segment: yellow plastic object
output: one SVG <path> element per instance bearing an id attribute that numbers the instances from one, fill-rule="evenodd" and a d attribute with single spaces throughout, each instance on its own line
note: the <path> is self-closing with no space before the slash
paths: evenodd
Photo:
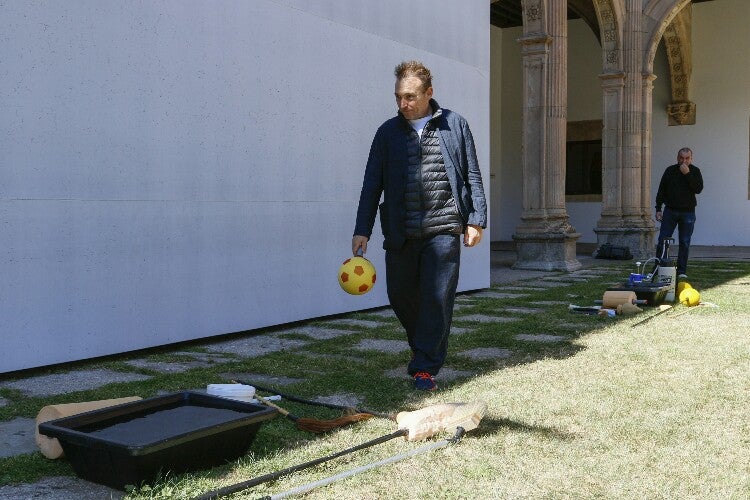
<path id="1" fill-rule="evenodd" d="M 345 260 L 339 269 L 338 274 L 338 280 L 341 288 L 349 294 L 360 295 L 367 293 L 372 289 L 376 281 L 376 270 L 370 261 L 363 257 L 359 256 L 355 256 Z"/>
<path id="2" fill-rule="evenodd" d="M 679 294 L 685 289 L 688 288 L 693 288 L 691 284 L 689 282 L 685 281 L 679 281 L 676 288 L 678 296 L 679 298 Z"/>
<path id="3" fill-rule="evenodd" d="M 700 293 L 696 290 L 692 288 L 685 288 L 679 295 L 679 302 L 686 305 L 690 307 L 698 305 L 700 302 Z"/>

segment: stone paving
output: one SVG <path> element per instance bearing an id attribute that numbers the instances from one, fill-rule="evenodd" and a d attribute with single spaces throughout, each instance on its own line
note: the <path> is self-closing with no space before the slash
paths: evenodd
<path id="1" fill-rule="evenodd" d="M 330 324 L 348 326 L 355 326 L 367 328 L 377 328 L 385 325 L 382 323 L 377 321 L 342 318 L 344 319 L 328 320 L 325 321 L 326 324 Z"/>
<path id="2" fill-rule="evenodd" d="M 536 288 L 540 287 L 545 289 L 549 289 L 554 288 L 567 286 L 571 284 L 571 283 L 559 280 L 554 281 L 536 281 L 533 286 Z"/>
<path id="3" fill-rule="evenodd" d="M 281 387 L 298 383 L 304 381 L 304 379 L 290 377 L 269 375 L 256 373 L 229 373 L 222 373 L 220 376 L 226 380 L 241 380 L 250 383 L 254 383 L 265 386 L 277 387 Z"/>
<path id="4" fill-rule="evenodd" d="M 512 299 L 519 298 L 527 296 L 527 294 L 514 293 L 502 292 L 491 290 L 487 291 L 479 292 L 471 295 L 472 298 L 481 298 L 504 299 Z"/>
<path id="5" fill-rule="evenodd" d="M 35 441 L 35 419 L 25 418 L 18 417 L 10 421 L 0 423 L 0 458 L 35 452 L 37 448 Z"/>
<path id="6" fill-rule="evenodd" d="M 279 351 L 302 348 L 309 343 L 301 340 L 281 339 L 271 335 L 259 335 L 257 336 L 245 337 L 224 341 L 207 344 L 206 349 L 210 352 L 221 352 L 234 354 L 242 357 L 249 358 L 256 357 Z"/>
<path id="7" fill-rule="evenodd" d="M 388 340 L 376 339 L 365 339 L 354 346 L 355 349 L 362 350 L 376 351 L 388 353 L 396 353 L 409 351 L 409 344 L 405 341 Z"/>
<path id="8" fill-rule="evenodd" d="M 477 360 L 494 359 L 504 359 L 513 356 L 513 351 L 501 348 L 476 348 L 470 350 L 459 352 L 458 355 Z"/>
<path id="9" fill-rule="evenodd" d="M 386 318 L 391 318 L 395 319 L 397 317 L 396 316 L 393 310 L 389 307 L 387 308 L 375 311 L 369 310 L 371 311 L 365 311 L 366 314 L 374 315 L 379 316 Z"/>
<path id="10" fill-rule="evenodd" d="M 543 310 L 538 308 L 534 308 L 526 307 L 514 306 L 516 307 L 507 307 L 502 310 L 502 312 L 505 312 L 519 314 L 534 314 L 543 312 Z"/>
<path id="11" fill-rule="evenodd" d="M 96 370 L 72 371 L 65 373 L 37 376 L 20 380 L 0 383 L 0 387 L 17 389 L 27 396 L 48 396 L 97 388 L 103 385 L 118 382 L 144 381 L 152 377 L 146 375 L 131 373 L 116 372 L 111 370 L 98 369 Z"/>
<path id="12" fill-rule="evenodd" d="M 525 341 L 538 342 L 550 343 L 561 342 L 569 340 L 568 337 L 564 336 L 547 334 L 519 334 L 515 336 L 516 339 Z"/>
<path id="13" fill-rule="evenodd" d="M 35 499 L 52 500 L 89 500 L 120 499 L 126 496 L 124 492 L 116 490 L 80 479 L 72 477 L 47 477 L 35 483 L 0 486 L 0 499 L 17 500 Z"/>
<path id="14" fill-rule="evenodd" d="M 531 304 L 548 306 L 557 305 L 567 305 L 571 302 L 568 301 L 556 300 L 544 300 L 540 301 L 533 301 L 529 303 Z"/>
<path id="15" fill-rule="evenodd" d="M 466 315 L 454 317 L 454 322 L 463 322 L 467 321 L 483 323 L 503 323 L 515 321 L 519 321 L 519 318 L 513 317 L 497 316 L 493 316 L 478 314 L 473 314 L 471 315 Z"/>
<path id="16" fill-rule="evenodd" d="M 145 359 L 128 360 L 124 363 L 130 366 L 165 373 L 181 373 L 189 370 L 195 368 L 210 366 L 212 364 L 200 361 L 182 362 L 170 362 L 152 361 Z"/>
<path id="17" fill-rule="evenodd" d="M 316 340 L 324 340 L 360 333 L 356 331 L 331 328 L 308 326 L 301 326 L 295 328 L 276 332 L 276 335 L 291 334 L 299 334 L 304 335 Z"/>
<path id="18" fill-rule="evenodd" d="M 464 335 L 462 334 L 473 332 L 473 330 L 469 328 L 465 328 L 461 327 L 451 326 L 450 335 Z"/>

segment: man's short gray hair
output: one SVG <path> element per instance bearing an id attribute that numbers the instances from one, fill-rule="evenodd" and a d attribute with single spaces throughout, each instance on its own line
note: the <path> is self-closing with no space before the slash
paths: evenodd
<path id="1" fill-rule="evenodd" d="M 408 76 L 413 76 L 418 78 L 423 83 L 423 90 L 426 90 L 432 86 L 432 76 L 430 70 L 420 62 L 412 60 L 413 61 L 405 61 L 396 66 L 394 73 L 397 80 L 400 80 Z"/>

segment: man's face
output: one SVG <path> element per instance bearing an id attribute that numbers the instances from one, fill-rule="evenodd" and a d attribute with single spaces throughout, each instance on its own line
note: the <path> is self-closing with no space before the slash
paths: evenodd
<path id="1" fill-rule="evenodd" d="M 433 94 L 433 90 L 431 86 L 425 90 L 421 80 L 414 76 L 407 76 L 396 81 L 395 88 L 395 94 L 397 105 L 399 109 L 406 119 L 411 120 L 417 119 L 426 116 L 430 113 L 430 106 L 429 102 Z"/>
<path id="2" fill-rule="evenodd" d="M 679 165 L 690 165 L 692 161 L 692 154 L 688 152 L 687 153 L 683 152 L 679 152 L 677 157 L 677 161 Z"/>

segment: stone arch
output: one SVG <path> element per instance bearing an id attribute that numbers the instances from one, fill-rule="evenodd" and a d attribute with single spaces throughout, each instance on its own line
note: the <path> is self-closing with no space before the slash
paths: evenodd
<path id="1" fill-rule="evenodd" d="M 592 0 L 568 0 L 567 5 L 568 9 L 577 15 L 587 24 L 601 44 L 601 39 L 600 26 Z"/>
<path id="2" fill-rule="evenodd" d="M 669 66 L 672 100 L 667 109 L 669 125 L 686 125 L 695 124 L 696 118 L 696 104 L 690 101 L 689 87 L 692 70 L 691 21 L 692 4 L 687 4 L 674 18 L 665 29 L 663 35 Z"/>
<path id="3" fill-rule="evenodd" d="M 643 70 L 645 74 L 652 74 L 654 60 L 658 45 L 668 27 L 681 10 L 691 3 L 691 0 L 650 0 L 647 4 L 643 11 L 644 17 L 648 22 L 644 25 L 645 31 L 645 49 L 646 56 L 643 62 Z"/>
<path id="4" fill-rule="evenodd" d="M 603 73 L 617 73 L 622 72 L 623 68 L 622 53 L 622 43 L 623 15 L 621 9 L 620 3 L 612 0 L 593 0 L 593 4 L 595 8 L 600 28 L 600 37 L 603 54 Z"/>

